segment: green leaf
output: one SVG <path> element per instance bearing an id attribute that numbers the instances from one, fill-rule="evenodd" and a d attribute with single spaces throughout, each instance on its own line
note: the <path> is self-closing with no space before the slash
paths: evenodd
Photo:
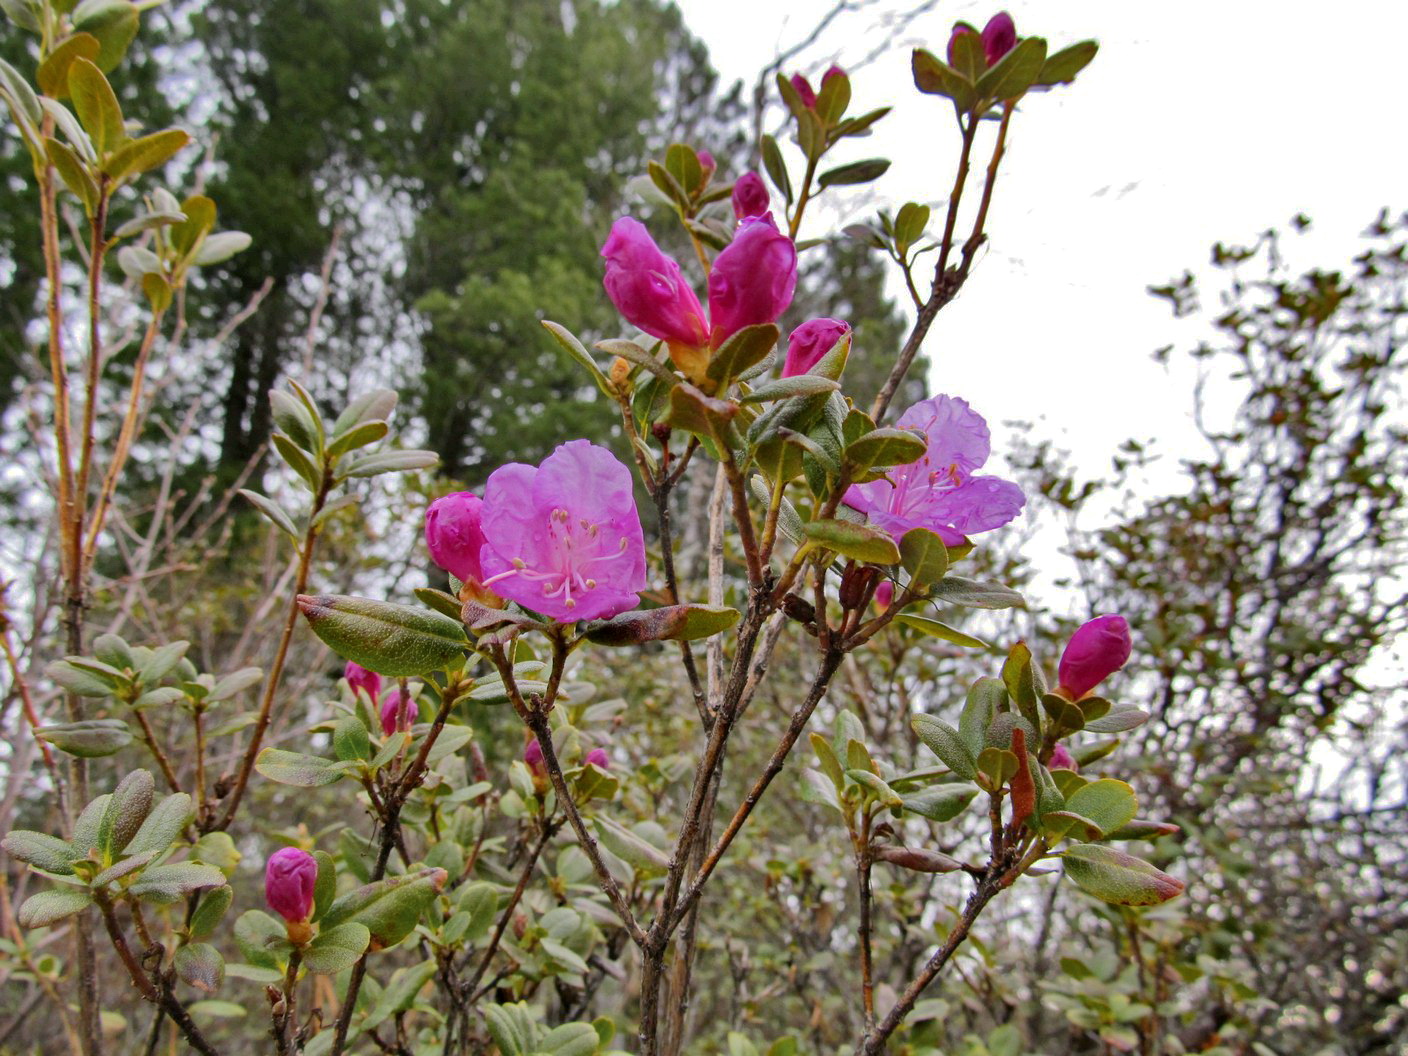
<path id="1" fill-rule="evenodd" d="M 87 216 L 93 216 L 96 211 L 100 192 L 97 185 L 76 153 L 68 146 L 53 138 L 48 138 L 44 141 L 47 157 L 66 186 L 83 204 Z"/>
<path id="2" fill-rule="evenodd" d="M 927 446 L 925 438 L 913 430 L 888 427 L 881 427 L 870 431 L 844 448 L 843 460 L 851 468 L 852 478 L 858 480 L 870 474 L 874 468 L 906 465 L 915 462 L 924 456 Z"/>
<path id="3" fill-rule="evenodd" d="M 285 926 L 267 913 L 257 910 L 248 910 L 235 921 L 234 938 L 245 960 L 258 968 L 275 969 L 293 950 L 288 940 Z"/>
<path id="4" fill-rule="evenodd" d="M 1099 779 L 1078 789 L 1066 800 L 1064 809 L 1089 819 L 1099 828 L 1101 835 L 1108 835 L 1122 828 L 1132 820 L 1137 812 L 1137 798 L 1131 786 L 1121 781 L 1110 779 Z"/>
<path id="5" fill-rule="evenodd" d="M 61 875 L 73 875 L 72 861 L 81 857 L 68 842 L 51 835 L 27 830 L 13 830 L 0 841 L 0 849 L 13 858 L 26 863 L 46 872 Z"/>
<path id="6" fill-rule="evenodd" d="M 185 793 L 174 793 L 165 797 L 154 806 L 124 849 L 128 855 L 161 854 L 168 849 L 194 817 L 194 810 L 191 797 Z"/>
<path id="7" fill-rule="evenodd" d="M 320 454 L 323 446 L 323 430 L 320 422 L 309 410 L 302 400 L 287 392 L 275 389 L 268 393 L 274 423 L 290 440 L 305 452 L 316 456 Z"/>
<path id="8" fill-rule="evenodd" d="M 217 680 L 205 699 L 211 703 L 228 700 L 246 689 L 258 684 L 263 678 L 262 668 L 250 666 L 240 669 Z"/>
<path id="9" fill-rule="evenodd" d="M 351 967 L 362 955 L 370 944 L 371 934 L 368 928 L 360 923 L 350 921 L 333 928 L 319 930 L 318 934 L 304 950 L 303 960 L 308 969 L 316 974 L 332 975 Z"/>
<path id="10" fill-rule="evenodd" d="M 354 399 L 338 417 L 334 423 L 331 436 L 335 439 L 340 437 L 357 426 L 373 421 L 388 421 L 398 402 L 398 395 L 393 389 L 376 389 Z"/>
<path id="11" fill-rule="evenodd" d="M 175 669 L 189 648 L 189 641 L 179 640 L 162 645 L 153 650 L 148 658 L 139 665 L 137 673 L 141 684 L 149 687 L 159 682 Z"/>
<path id="12" fill-rule="evenodd" d="M 870 793 L 883 805 L 887 807 L 899 807 L 903 805 L 903 799 L 881 778 L 867 769 L 849 769 L 845 771 L 845 776 L 860 785 Z"/>
<path id="13" fill-rule="evenodd" d="M 899 210 L 894 221 L 894 242 L 903 250 L 918 242 L 927 226 L 931 212 L 929 206 L 907 201 Z"/>
<path id="14" fill-rule="evenodd" d="M 387 986 L 381 991 L 362 1024 L 364 1030 L 372 1030 L 393 1015 L 410 1009 L 420 991 L 434 976 L 438 968 L 435 960 L 428 960 L 414 966 L 397 969 Z"/>
<path id="15" fill-rule="evenodd" d="M 707 376 L 711 379 L 724 384 L 763 360 L 777 344 L 780 336 L 779 328 L 774 324 L 769 323 L 745 327 L 732 335 L 710 358 L 707 368 Z"/>
<path id="16" fill-rule="evenodd" d="M 823 188 L 840 185 L 852 185 L 868 183 L 877 179 L 887 171 L 892 163 L 887 159 L 877 159 L 873 158 L 846 164 L 822 173 L 818 180 L 819 186 Z"/>
<path id="17" fill-rule="evenodd" d="M 255 770 L 267 779 L 283 784 L 299 787 L 318 787 L 334 783 L 350 773 L 344 766 L 331 760 L 275 748 L 264 748 L 255 759 Z"/>
<path id="18" fill-rule="evenodd" d="M 705 440 L 718 442 L 726 435 L 731 420 L 738 412 L 738 407 L 730 401 L 709 397 L 692 384 L 682 383 L 672 388 L 669 395 L 669 410 L 663 422 L 673 428 L 696 435 Z"/>
<path id="19" fill-rule="evenodd" d="M 920 713 L 912 718 L 911 725 L 918 737 L 954 774 L 966 780 L 972 780 L 977 774 L 977 766 L 973 754 L 959 733 L 946 723 L 931 716 Z"/>
<path id="20" fill-rule="evenodd" d="M 599 816 L 593 819 L 599 837 L 609 850 L 632 867 L 645 872 L 656 871 L 662 872 L 668 869 L 670 861 L 668 856 L 636 833 L 607 818 Z"/>
<path id="21" fill-rule="evenodd" d="M 1085 730 L 1089 732 L 1102 733 L 1119 733 L 1134 729 L 1148 721 L 1150 714 L 1136 707 L 1122 705 L 1113 707 L 1104 716 L 1085 723 Z"/>
<path id="22" fill-rule="evenodd" d="M 85 665 L 81 666 L 69 660 L 51 662 L 45 669 L 45 674 L 62 688 L 84 697 L 106 697 L 114 695 L 115 691 L 126 682 L 125 676 L 106 665 L 101 668 Z"/>
<path id="23" fill-rule="evenodd" d="M 115 184 L 125 183 L 130 177 L 146 172 L 163 164 L 190 143 L 190 135 L 183 130 L 172 128 L 149 134 L 127 142 L 109 156 L 103 165 L 103 170 Z M 248 235 L 244 243 L 248 245 Z"/>
<path id="24" fill-rule="evenodd" d="M 353 716 L 344 716 L 336 722 L 333 731 L 333 743 L 334 753 L 340 761 L 347 761 L 369 759 L 371 755 L 370 735 L 368 730 L 361 720 Z"/>
<path id="25" fill-rule="evenodd" d="M 1008 695 L 1005 687 L 998 678 L 984 677 L 975 681 L 968 693 L 959 721 L 959 730 L 961 738 L 975 757 L 987 745 L 987 733 L 996 716 L 1007 705 Z"/>
<path id="26" fill-rule="evenodd" d="M 91 897 L 85 889 L 70 887 L 62 887 L 36 893 L 28 898 L 20 907 L 16 916 L 18 923 L 24 928 L 34 928 L 47 926 L 80 912 L 91 904 Z"/>
<path id="27" fill-rule="evenodd" d="M 1161 871 L 1149 863 L 1108 846 L 1097 844 L 1083 844 L 1068 848 L 1061 855 L 1067 876 L 1083 890 L 1101 900 L 1118 905 L 1137 906 L 1157 905 L 1178 896 L 1184 889 L 1183 882 Z"/>
<path id="28" fill-rule="evenodd" d="M 1026 608 L 1026 600 L 1020 593 L 998 584 L 983 582 L 956 576 L 948 576 L 936 584 L 930 595 L 935 601 L 959 606 L 988 609 Z"/>
<path id="29" fill-rule="evenodd" d="M 902 795 L 902 805 L 905 810 L 937 822 L 949 821 L 965 810 L 977 793 L 977 789 L 967 785 L 934 785 L 916 792 Z"/>
<path id="30" fill-rule="evenodd" d="M 1041 704 L 1053 721 L 1057 730 L 1063 732 L 1073 732 L 1083 730 L 1085 723 L 1085 718 L 1080 708 L 1059 694 L 1047 693 L 1042 696 Z"/>
<path id="31" fill-rule="evenodd" d="M 632 341 L 620 339 L 608 339 L 596 343 L 595 347 L 604 353 L 615 356 L 642 367 L 668 385 L 673 385 L 679 383 L 679 378 L 669 366 L 643 347 Z"/>
<path id="32" fill-rule="evenodd" d="M 81 0 L 73 10 L 71 17 L 75 28 L 89 33 L 99 40 L 100 50 L 95 62 L 100 71 L 109 72 L 119 64 L 139 28 L 139 18 L 136 6 L 128 0 Z"/>
<path id="33" fill-rule="evenodd" d="M 610 399 L 614 401 L 616 397 L 614 387 L 577 338 L 569 330 L 554 322 L 545 320 L 541 323 L 553 336 L 569 356 L 585 368 L 600 391 Z"/>
<path id="34" fill-rule="evenodd" d="M 341 656 L 380 674 L 398 677 L 423 674 L 444 666 L 461 657 L 468 644 L 463 625 L 437 612 L 392 603 L 339 595 L 300 595 L 297 600 L 300 609 L 319 638 Z"/>
<path id="35" fill-rule="evenodd" d="M 760 141 L 761 153 L 764 167 L 771 181 L 789 205 L 793 200 L 794 195 L 784 160 L 776 140 L 772 135 L 764 135 Z"/>
<path id="36" fill-rule="evenodd" d="M 552 1028 L 538 1044 L 538 1052 L 547 1056 L 591 1056 L 598 1051 L 599 1039 L 596 1029 L 590 1024 L 580 1023 L 569 1023 Z"/>
<path id="37" fill-rule="evenodd" d="M 426 868 L 364 885 L 336 898 L 320 922 L 320 928 L 332 929 L 347 921 L 365 924 L 378 948 L 387 948 L 398 943 L 413 931 L 421 916 L 444 888 L 447 878 L 445 869 Z"/>
<path id="38" fill-rule="evenodd" d="M 845 813 L 838 796 L 836 786 L 826 774 L 811 768 L 803 768 L 800 791 L 800 797 L 803 801 L 817 805 L 830 807 Z"/>
<path id="39" fill-rule="evenodd" d="M 439 456 L 433 451 L 414 449 L 384 451 L 363 455 L 340 462 L 338 466 L 338 480 L 353 477 L 369 477 L 391 472 L 406 472 L 433 468 L 439 464 Z"/>
<path id="40" fill-rule="evenodd" d="M 665 158 L 665 168 L 685 192 L 692 196 L 703 185 L 703 169 L 694 150 L 686 144 L 674 143 L 667 148 Z"/>
<path id="41" fill-rule="evenodd" d="M 68 95 L 68 75 L 72 64 L 78 57 L 92 61 L 97 58 L 101 49 L 97 38 L 87 33 L 78 32 L 73 34 L 51 49 L 47 57 L 37 70 L 36 81 L 42 93 L 56 99 L 62 99 Z"/>
<path id="42" fill-rule="evenodd" d="M 1092 40 L 1086 40 L 1070 46 L 1047 57 L 1033 85 L 1043 87 L 1072 82 L 1078 73 L 1093 60 L 1098 50 L 1098 43 Z"/>
<path id="43" fill-rule="evenodd" d="M 1037 37 L 1026 37 L 1021 39 L 1004 57 L 977 81 L 976 88 L 978 96 L 983 99 L 1014 100 L 1025 94 L 1039 76 L 1046 58 L 1047 45 L 1044 39 Z"/>
<path id="44" fill-rule="evenodd" d="M 503 1056 L 529 1056 L 530 1051 L 528 1047 L 536 1034 L 535 1022 L 528 1010 L 526 1003 L 521 1002 L 512 1005 L 487 1004 L 483 1010 L 489 1034 Z"/>
<path id="45" fill-rule="evenodd" d="M 202 940 L 211 936 L 216 928 L 220 924 L 233 901 L 233 889 L 227 885 L 209 890 L 203 895 L 191 917 L 189 927 L 192 939 Z"/>
<path id="46" fill-rule="evenodd" d="M 212 229 L 216 220 L 217 210 L 213 200 L 203 195 L 191 195 L 179 206 L 187 219 L 171 227 L 169 235 L 172 246 L 183 258 L 192 254 Z"/>
<path id="47" fill-rule="evenodd" d="M 969 648 L 988 648 L 987 643 L 975 637 L 966 634 L 937 620 L 917 613 L 902 612 L 895 617 L 896 622 L 906 625 L 938 639 Z"/>
<path id="48" fill-rule="evenodd" d="M 248 233 L 241 231 L 224 231 L 207 235 L 201 242 L 192 262 L 195 266 L 208 267 L 222 263 L 248 248 L 252 243 L 252 238 Z"/>
<path id="49" fill-rule="evenodd" d="M 1026 643 L 1018 642 L 1010 651 L 1002 669 L 1002 679 L 1022 715 L 1035 730 L 1040 725 L 1039 700 L 1046 691 L 1046 682 Z"/>
<path id="50" fill-rule="evenodd" d="M 116 96 L 107 79 L 95 63 L 77 56 L 70 66 L 68 81 L 74 109 L 100 158 L 124 145 L 127 139 L 122 112 Z"/>
<path id="51" fill-rule="evenodd" d="M 899 551 L 892 539 L 885 533 L 868 525 L 835 519 L 805 522 L 802 530 L 811 541 L 825 548 L 857 561 L 869 564 L 890 565 L 898 563 L 900 556 Z"/>
<path id="52" fill-rule="evenodd" d="M 219 831 L 204 833 L 196 842 L 191 851 L 191 860 L 214 866 L 219 869 L 228 878 L 232 876 L 242 856 L 235 846 L 233 839 L 226 833 Z"/>
<path id="53" fill-rule="evenodd" d="M 899 548 L 902 565 L 911 576 L 911 586 L 917 590 L 921 590 L 944 577 L 948 568 L 948 550 L 941 538 L 933 532 L 922 528 L 915 528 L 905 533 L 900 541 Z"/>
<path id="54" fill-rule="evenodd" d="M 330 853 L 319 850 L 313 852 L 317 865 L 317 874 L 314 887 L 314 906 L 310 920 L 315 923 L 320 920 L 335 898 L 337 882 L 335 861 Z"/>
<path id="55" fill-rule="evenodd" d="M 35 736 L 47 741 L 66 753 L 80 758 L 97 758 L 113 755 L 132 742 L 133 737 L 125 722 L 115 720 L 85 720 L 73 723 L 57 724 L 36 728 Z"/>
<path id="56" fill-rule="evenodd" d="M 795 397 L 827 395 L 840 389 L 839 382 L 829 379 L 807 374 L 803 374 L 767 382 L 753 389 L 739 400 L 744 404 L 765 403 Z"/>
<path id="57" fill-rule="evenodd" d="M 226 882 L 225 874 L 213 866 L 191 862 L 183 862 L 147 868 L 129 889 L 130 893 L 146 901 L 158 904 L 172 904 L 194 891 L 224 886 Z"/>
<path id="58" fill-rule="evenodd" d="M 305 450 L 283 433 L 274 433 L 270 439 L 279 455 L 287 465 L 295 471 L 310 491 L 317 493 L 321 488 L 322 472 Z"/>
<path id="59" fill-rule="evenodd" d="M 987 69 L 985 50 L 979 34 L 971 33 L 951 38 L 950 54 L 953 67 L 959 74 L 971 81 L 975 82 Z"/>
<path id="60" fill-rule="evenodd" d="M 953 100 L 958 110 L 965 112 L 971 109 L 976 101 L 976 94 L 972 81 L 924 49 L 916 49 L 912 56 L 912 72 L 915 85 L 921 93 L 942 96 Z"/>
<path id="61" fill-rule="evenodd" d="M 213 946 L 203 943 L 193 943 L 178 948 L 173 959 L 173 967 L 180 978 L 197 989 L 212 994 L 223 983 L 225 966 L 223 957 Z"/>
<path id="62" fill-rule="evenodd" d="M 586 633 L 586 638 L 596 644 L 615 647 L 632 646 L 652 641 L 689 641 L 712 636 L 726 630 L 738 621 L 740 613 L 734 608 L 687 604 L 626 612 L 591 627 Z"/>

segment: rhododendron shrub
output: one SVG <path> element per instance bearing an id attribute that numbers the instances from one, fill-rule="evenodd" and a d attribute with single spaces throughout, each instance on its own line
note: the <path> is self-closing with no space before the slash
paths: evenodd
<path id="1" fill-rule="evenodd" d="M 871 1054 L 901 1043 L 923 996 L 996 898 L 1055 869 L 1096 899 L 1127 908 L 1162 903 L 1182 890 L 1178 878 L 1112 843 L 1170 831 L 1144 820 L 1104 736 L 1134 728 L 1147 716 L 1107 698 L 1133 645 L 1119 616 L 1100 616 L 1070 639 L 1051 688 L 1051 641 L 987 643 L 956 627 L 967 610 L 1021 607 L 1023 596 L 980 572 L 981 549 L 1027 509 L 1021 488 L 985 467 L 998 456 L 985 418 L 958 393 L 890 406 L 937 315 L 969 278 L 1016 118 L 1039 120 L 1039 92 L 1071 82 L 1096 51 L 1089 42 L 1054 51 L 998 14 L 982 32 L 959 26 L 943 59 L 915 51 L 911 105 L 952 123 L 961 156 L 940 225 L 912 201 L 851 232 L 895 261 L 916 314 L 903 348 L 865 347 L 847 320 L 820 315 L 781 338 L 805 254 L 824 236 L 814 205 L 880 178 L 889 162 L 855 157 L 855 145 L 890 109 L 852 113 L 850 75 L 833 66 L 814 84 L 799 70 L 776 77 L 777 103 L 790 135 L 757 143 L 763 171 L 729 175 L 720 144 L 673 143 L 645 173 L 658 193 L 617 220 L 601 244 L 603 294 L 620 312 L 620 333 L 587 346 L 567 320 L 543 324 L 621 437 L 612 447 L 569 435 L 541 462 L 499 465 L 479 487 L 380 512 L 425 538 L 405 567 L 442 572 L 385 577 L 376 597 L 345 595 L 314 555 L 333 515 L 359 502 L 358 480 L 429 468 L 434 459 L 391 438 L 395 393 L 372 390 L 333 415 L 293 378 L 272 393 L 273 451 L 300 489 L 300 506 L 252 489 L 243 493 L 292 554 L 278 645 L 268 671 L 200 672 L 179 640 L 147 647 L 81 632 L 93 541 L 102 538 L 102 507 L 74 501 L 76 464 L 59 466 L 64 591 L 77 630 L 43 677 L 72 696 L 71 721 L 35 729 L 66 807 L 57 832 L 11 831 L 4 849 L 41 876 L 14 915 L 20 929 L 71 928 L 74 969 L 53 983 L 74 993 L 77 1050 L 95 1052 L 99 986 L 129 986 L 157 1010 L 151 1036 L 204 1053 L 236 1051 L 243 1031 L 267 1052 L 680 1053 L 690 1042 L 689 1008 L 700 936 L 749 943 L 707 899 L 768 842 L 753 814 L 783 796 L 827 814 L 836 846 L 850 856 L 848 940 L 853 991 L 840 1045 Z M 153 188 L 142 202 L 112 194 L 185 144 L 184 132 L 131 137 L 104 70 L 124 42 L 88 9 L 44 1 L 37 83 L 5 65 L 0 90 L 40 184 L 45 232 L 57 232 L 56 194 L 89 220 L 94 291 L 108 246 L 142 234 L 120 260 L 156 329 L 193 267 L 216 263 L 245 240 L 213 234 L 214 203 Z M 909 759 L 835 697 L 842 670 L 897 644 L 943 656 L 970 649 L 984 674 L 961 692 L 916 696 Z M 881 985 L 874 944 L 907 925 L 874 896 L 877 867 L 907 878 L 949 875 L 935 897 L 952 909 L 900 986 Z M 340 658 L 336 697 L 270 735 L 272 719 L 292 715 L 289 642 L 310 632 Z M 707 549 L 703 572 L 683 569 L 679 498 L 698 481 Z M 148 717 L 158 708 L 189 722 L 195 756 L 174 761 Z M 875 402 L 859 407 L 848 394 L 848 365 L 862 358 L 889 371 Z M 647 706 L 685 731 L 687 751 L 640 743 Z M 282 847 L 265 854 L 263 897 L 242 863 L 278 825 Z M 147 754 L 165 789 L 144 766 L 118 781 L 100 761 L 124 752 Z M 336 796 L 336 827 L 299 826 L 301 806 Z M 279 821 L 241 809 L 253 782 L 274 790 Z M 209 710 L 258 686 L 258 698 L 241 717 L 212 723 Z M 214 993 L 248 1010 L 240 1029 L 223 1023 Z M 964 181 L 982 151 L 990 158 L 977 190 Z M 541 312 L 553 319 L 552 285 L 543 284 Z M 796 1052 L 796 1038 L 780 1037 L 769 1052 Z M 110 231 L 110 211 L 138 213 Z M 66 401 L 54 418 L 67 437 Z"/>

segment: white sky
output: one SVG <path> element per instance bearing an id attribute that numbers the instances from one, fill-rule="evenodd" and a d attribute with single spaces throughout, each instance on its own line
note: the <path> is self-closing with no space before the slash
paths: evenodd
<path id="1" fill-rule="evenodd" d="M 1115 445 L 1128 436 L 1165 438 L 1172 452 L 1191 451 L 1190 373 L 1157 367 L 1148 353 L 1189 333 L 1144 288 L 1205 264 L 1213 241 L 1241 242 L 1303 210 L 1313 217 L 1315 262 L 1337 266 L 1355 251 L 1355 238 L 1381 206 L 1406 207 L 1402 42 L 1408 35 L 1408 4 L 1352 0 L 1331 5 L 1265 0 L 1189 0 L 1176 4 L 1115 0 L 1014 1 L 1008 5 L 1020 32 L 1046 36 L 1053 49 L 1093 36 L 1102 50 L 1076 83 L 1030 99 L 1015 119 L 988 229 L 992 240 L 962 296 L 940 315 L 926 347 L 937 366 L 935 389 L 966 397 L 991 420 L 1046 418 L 1039 435 L 1056 437 L 1088 472 L 1104 470 Z M 955 19 L 982 23 L 1001 6 L 954 0 L 917 22 L 896 49 L 854 76 L 855 113 L 887 103 L 896 107 L 870 140 L 854 140 L 842 160 L 879 155 L 895 160 L 871 202 L 840 189 L 841 215 L 821 218 L 813 231 L 910 198 L 937 204 L 948 192 L 956 146 L 948 102 L 916 93 L 909 74 L 909 48 L 917 42 L 941 54 Z M 680 0 L 688 23 L 705 41 L 724 77 L 747 79 L 831 5 L 825 0 Z M 815 63 L 858 61 L 874 44 L 855 18 L 839 26 L 812 56 Z"/>

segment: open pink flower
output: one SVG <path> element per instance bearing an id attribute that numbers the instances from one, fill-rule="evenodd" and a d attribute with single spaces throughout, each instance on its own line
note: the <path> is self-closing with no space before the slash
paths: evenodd
<path id="1" fill-rule="evenodd" d="M 707 283 L 712 347 L 717 348 L 736 332 L 748 326 L 775 322 L 791 303 L 797 281 L 797 253 L 792 240 L 778 230 L 770 215 L 746 218 L 739 224 L 733 241 L 717 257 Z"/>
<path id="2" fill-rule="evenodd" d="M 348 661 L 344 669 L 344 677 L 355 693 L 359 691 L 366 694 L 370 704 L 375 707 L 378 701 L 382 685 L 382 679 L 380 675 L 353 662 Z"/>
<path id="3" fill-rule="evenodd" d="M 312 912 L 318 869 L 317 861 L 310 853 L 297 848 L 287 847 L 274 852 L 267 861 L 265 886 L 266 900 L 269 907 L 290 923 L 305 922 Z"/>
<path id="4" fill-rule="evenodd" d="M 803 323 L 791 333 L 781 377 L 789 377 L 807 373 L 852 329 L 846 321 L 828 318 L 816 318 Z"/>
<path id="5" fill-rule="evenodd" d="M 632 474 L 611 452 L 584 439 L 561 445 L 537 467 L 512 462 L 495 470 L 486 483 L 483 523 L 485 543 L 480 558 L 486 581 L 500 595 L 560 622 L 608 618 L 635 607 L 646 584 L 644 537 L 634 499 Z"/>
<path id="6" fill-rule="evenodd" d="M 606 260 L 604 286 L 611 300 L 623 317 L 643 332 L 660 339 L 700 348 L 707 342 L 708 328 L 698 297 L 683 276 L 679 264 L 661 251 L 643 224 L 631 217 L 622 217 L 615 222 L 600 255 Z"/>
<path id="7" fill-rule="evenodd" d="M 419 704 L 402 690 L 398 689 L 388 694 L 380 709 L 380 722 L 384 734 L 388 736 L 397 731 L 409 731 L 419 715 Z"/>
<path id="8" fill-rule="evenodd" d="M 848 505 L 866 514 L 869 521 L 899 541 L 906 532 L 919 527 L 935 532 L 946 544 L 957 545 L 969 534 L 994 529 L 1007 523 L 1019 514 L 1026 500 L 1018 485 L 997 477 L 973 475 L 990 455 L 990 435 L 985 420 L 962 399 L 940 395 L 911 406 L 896 423 L 898 427 L 916 429 L 924 435 L 928 445 L 925 455 L 915 462 L 890 470 L 887 478 L 849 487 L 844 498 Z"/>
<path id="9" fill-rule="evenodd" d="M 735 217 L 739 221 L 749 217 L 761 216 L 767 213 L 770 207 L 770 195 L 760 175 L 750 171 L 742 176 L 735 182 L 731 199 Z"/>
<path id="10" fill-rule="evenodd" d="M 459 492 L 446 495 L 434 501 L 427 510 L 425 524 L 425 539 L 431 555 L 436 564 L 463 582 L 478 583 L 483 578 L 479 560 L 484 541 L 481 524 L 483 503 L 478 496 L 470 492 Z"/>
<path id="11" fill-rule="evenodd" d="M 1079 699 L 1096 688 L 1108 676 L 1123 667 L 1131 655 L 1132 645 L 1127 621 L 1120 615 L 1106 614 L 1086 622 L 1072 636 L 1063 652 L 1058 669 L 1058 681 L 1061 689 L 1073 700 Z"/>

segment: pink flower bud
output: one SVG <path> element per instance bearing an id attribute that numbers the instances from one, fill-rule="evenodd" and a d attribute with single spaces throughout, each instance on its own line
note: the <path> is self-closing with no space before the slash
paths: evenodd
<path id="1" fill-rule="evenodd" d="M 846 71 L 838 65 L 832 64 L 828 69 L 823 76 L 821 81 L 822 87 L 825 87 L 826 83 L 837 76 L 847 76 Z"/>
<path id="2" fill-rule="evenodd" d="M 601 251 L 606 263 L 604 285 L 610 299 L 624 318 L 645 333 L 660 339 L 700 348 L 706 343 L 708 330 L 697 295 L 685 280 L 677 263 L 660 250 L 642 223 L 630 217 L 622 217 L 616 221 Z"/>
<path id="3" fill-rule="evenodd" d="M 888 609 L 893 602 L 894 588 L 891 580 L 882 580 L 877 587 L 873 596 L 874 603 L 882 612 Z"/>
<path id="4" fill-rule="evenodd" d="M 1132 647 L 1127 621 L 1120 615 L 1108 614 L 1098 617 L 1084 624 L 1073 634 L 1062 655 L 1058 670 L 1060 688 L 1073 700 L 1079 699 L 1091 691 L 1107 677 L 1124 666 L 1130 656 Z"/>
<path id="5" fill-rule="evenodd" d="M 828 318 L 816 318 L 803 323 L 791 333 L 781 377 L 790 377 L 807 373 L 852 329 L 846 321 Z"/>
<path id="6" fill-rule="evenodd" d="M 1047 765 L 1049 770 L 1062 769 L 1073 771 L 1078 771 L 1079 767 L 1073 755 L 1065 745 L 1059 743 L 1054 749 Z"/>
<path id="7" fill-rule="evenodd" d="M 600 747 L 589 752 L 585 758 L 585 763 L 594 765 L 602 769 L 610 769 L 609 759 L 605 750 Z"/>
<path id="8" fill-rule="evenodd" d="M 523 754 L 523 761 L 534 775 L 543 777 L 547 772 L 544 754 L 538 739 L 535 737 L 528 743 Z"/>
<path id="9" fill-rule="evenodd" d="M 436 564 L 463 582 L 477 584 L 483 579 L 479 558 L 485 541 L 481 523 L 484 502 L 472 492 L 459 492 L 443 496 L 432 503 L 426 513 L 425 538 L 431 555 Z"/>
<path id="10" fill-rule="evenodd" d="M 731 335 L 748 326 L 774 322 L 791 303 L 797 280 L 797 253 L 792 240 L 780 232 L 770 216 L 745 218 L 739 225 L 733 241 L 716 259 L 708 282 L 710 319 L 712 323 L 711 346 L 717 348 Z"/>
<path id="11" fill-rule="evenodd" d="M 1007 12 L 1001 12 L 990 19 L 982 31 L 982 42 L 987 63 L 989 67 L 996 65 L 1016 45 L 1017 37 L 1013 20 Z"/>
<path id="12" fill-rule="evenodd" d="M 947 59 L 950 66 L 956 65 L 955 45 L 959 38 L 967 34 L 975 34 L 979 31 L 967 22 L 959 22 L 954 25 L 947 47 Z"/>
<path id="13" fill-rule="evenodd" d="M 747 172 L 736 181 L 732 194 L 732 205 L 736 219 L 740 222 L 746 218 L 762 216 L 768 213 L 770 206 L 770 195 L 762 178 L 755 172 Z"/>
<path id="14" fill-rule="evenodd" d="M 809 109 L 814 108 L 816 103 L 816 94 L 807 78 L 800 74 L 794 74 L 791 79 L 791 84 L 800 97 L 804 105 Z"/>
<path id="15" fill-rule="evenodd" d="M 344 668 L 344 677 L 355 694 L 359 691 L 366 694 L 369 703 L 375 706 L 378 700 L 382 685 L 382 679 L 380 675 L 353 662 L 349 661 Z"/>
<path id="16" fill-rule="evenodd" d="M 269 907 L 290 923 L 306 921 L 312 912 L 318 869 L 317 861 L 310 853 L 297 848 L 287 847 L 279 850 L 269 857 L 266 868 L 266 900 Z"/>
<path id="17" fill-rule="evenodd" d="M 706 150 L 697 151 L 697 158 L 704 173 L 704 181 L 706 184 L 717 168 L 717 163 L 712 153 Z"/>
<path id="18" fill-rule="evenodd" d="M 398 689 L 388 694 L 380 709 L 380 720 L 384 735 L 388 736 L 397 731 L 409 731 L 419 714 L 419 704 L 406 693 Z"/>

